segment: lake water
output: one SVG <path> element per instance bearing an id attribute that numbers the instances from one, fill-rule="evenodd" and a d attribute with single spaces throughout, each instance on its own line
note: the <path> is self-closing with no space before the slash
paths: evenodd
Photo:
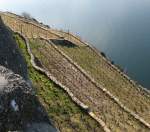
<path id="1" fill-rule="evenodd" d="M 44 23 L 49 24 L 51 27 L 61 29 L 68 30 L 82 37 L 82 39 L 87 41 L 96 47 L 100 50 L 106 53 L 106 55 L 123 68 L 124 68 L 127 74 L 144 86 L 150 89 L 150 0 L 60 0 L 44 0 L 37 2 L 37 0 L 31 0 L 33 1 L 25 0 L 22 1 L 18 0 L 14 0 L 12 3 L 8 0 L 2 1 L 4 2 L 0 3 L 0 10 L 7 10 L 12 11 L 19 14 L 24 11 L 29 12 L 31 15 Z"/>

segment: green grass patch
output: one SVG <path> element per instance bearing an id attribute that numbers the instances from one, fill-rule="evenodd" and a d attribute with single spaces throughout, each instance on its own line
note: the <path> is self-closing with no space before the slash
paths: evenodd
<path id="1" fill-rule="evenodd" d="M 18 35 L 15 35 L 15 37 L 16 41 L 26 60 L 28 66 L 28 70 L 29 76 L 35 88 L 36 92 L 36 94 L 48 113 L 49 117 L 53 120 L 55 125 L 63 132 L 92 132 L 96 131 L 99 132 L 103 131 L 98 123 L 90 117 L 90 116 L 74 103 L 65 91 L 55 84 L 44 75 L 35 70 L 32 66 L 30 62 L 30 57 L 27 52 L 25 43 L 23 39 Z"/>

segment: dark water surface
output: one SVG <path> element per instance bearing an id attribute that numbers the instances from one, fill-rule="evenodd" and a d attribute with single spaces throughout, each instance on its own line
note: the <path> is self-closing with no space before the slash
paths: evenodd
<path id="1" fill-rule="evenodd" d="M 29 12 L 32 16 L 54 28 L 69 30 L 80 36 L 85 40 L 89 42 L 100 50 L 106 53 L 108 57 L 118 64 L 126 70 L 127 74 L 144 86 L 150 89 L 150 0 L 60 0 L 47 0 L 39 1 L 33 0 L 29 2 L 28 0 L 23 0 L 22 3 L 17 0 L 13 0 L 17 2 L 4 4 L 0 6 L 0 10 L 7 10 L 15 12 L 19 14 L 24 11 Z"/>

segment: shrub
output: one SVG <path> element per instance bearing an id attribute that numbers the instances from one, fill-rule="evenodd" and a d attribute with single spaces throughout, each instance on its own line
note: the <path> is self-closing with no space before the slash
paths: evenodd
<path id="1" fill-rule="evenodd" d="M 29 13 L 25 12 L 24 13 L 23 11 L 22 16 L 27 19 L 32 19 L 31 15 Z"/>
<path id="2" fill-rule="evenodd" d="M 106 54 L 103 52 L 101 52 L 101 55 L 104 57 L 106 57 Z"/>

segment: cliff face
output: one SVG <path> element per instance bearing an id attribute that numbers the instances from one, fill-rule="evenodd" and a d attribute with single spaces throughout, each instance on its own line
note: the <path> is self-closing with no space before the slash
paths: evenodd
<path id="1" fill-rule="evenodd" d="M 1 18 L 0 19 L 0 65 L 4 66 L 9 69 L 10 69 L 15 73 L 19 74 L 20 75 L 25 79 L 27 80 L 27 67 L 24 59 L 20 53 L 16 44 L 13 38 L 13 34 L 12 33 L 4 24 Z"/>
<path id="2" fill-rule="evenodd" d="M 26 132 L 38 131 L 41 132 L 56 132 L 57 130 L 52 126 L 50 121 L 44 109 L 38 100 L 38 98 L 33 94 L 33 90 L 32 87 L 27 84 L 22 78 L 22 77 L 16 74 L 2 66 L 0 66 L 0 131 L 2 132 L 11 131 L 22 130 Z"/>
<path id="3" fill-rule="evenodd" d="M 28 78 L 27 67 L 26 63 L 23 57 L 18 49 L 17 45 L 14 39 L 13 40 L 13 35 L 11 31 L 5 26 L 1 19 L 0 20 L 0 132 L 14 131 L 18 131 L 32 132 L 36 131 L 43 132 L 53 132 L 57 131 L 51 124 L 51 123 L 47 114 L 44 108 L 41 104 L 38 99 L 35 95 L 33 91 L 34 91 L 31 84 L 30 86 L 27 82 Z"/>

